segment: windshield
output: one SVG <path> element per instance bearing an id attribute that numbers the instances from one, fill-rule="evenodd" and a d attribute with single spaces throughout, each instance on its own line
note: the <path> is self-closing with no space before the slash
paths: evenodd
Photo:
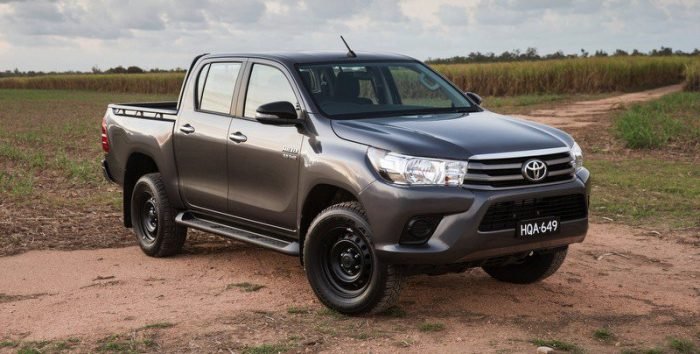
<path id="1" fill-rule="evenodd" d="M 298 69 L 306 87 L 321 112 L 330 118 L 361 118 L 398 115 L 421 115 L 456 112 L 472 112 L 480 110 L 445 80 L 422 64 L 414 62 L 370 62 L 368 63 L 334 63 L 301 65 Z"/>

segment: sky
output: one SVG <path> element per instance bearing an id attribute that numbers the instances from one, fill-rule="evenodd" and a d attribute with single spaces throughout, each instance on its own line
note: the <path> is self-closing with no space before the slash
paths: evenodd
<path id="1" fill-rule="evenodd" d="M 21 70 L 61 71 L 70 70 L 88 71 L 93 67 L 104 69 L 119 65 L 136 65 L 146 69 L 186 67 L 194 56 L 201 53 L 281 51 L 345 50 L 338 36 L 343 34 L 355 51 L 377 51 L 402 53 L 421 59 L 466 55 L 473 51 L 501 53 L 506 50 L 536 48 L 542 54 L 561 50 L 567 53 L 578 53 L 582 48 L 592 53 L 599 48 L 611 53 L 616 49 L 648 51 L 662 46 L 689 51 L 700 46 L 700 0 L 409 0 L 195 0 L 0 0 L 0 71 L 17 68 Z"/>

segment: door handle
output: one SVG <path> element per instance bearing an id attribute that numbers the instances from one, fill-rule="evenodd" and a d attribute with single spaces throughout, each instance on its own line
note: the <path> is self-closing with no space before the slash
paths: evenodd
<path id="1" fill-rule="evenodd" d="M 229 135 L 229 139 L 237 143 L 242 143 L 247 141 L 247 136 L 246 136 L 240 132 L 236 132 Z"/>
<path id="2" fill-rule="evenodd" d="M 195 128 L 189 124 L 186 124 L 180 127 L 180 131 L 186 134 L 190 134 L 195 132 Z"/>

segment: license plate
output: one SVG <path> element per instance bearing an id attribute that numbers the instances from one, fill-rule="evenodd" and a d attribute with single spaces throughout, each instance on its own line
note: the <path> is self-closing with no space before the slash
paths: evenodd
<path id="1" fill-rule="evenodd" d="M 555 217 L 546 217 L 548 218 L 543 218 L 520 221 L 517 225 L 516 232 L 516 236 L 523 238 L 538 237 L 550 234 L 554 234 L 560 232 L 560 225 L 559 218 Z"/>

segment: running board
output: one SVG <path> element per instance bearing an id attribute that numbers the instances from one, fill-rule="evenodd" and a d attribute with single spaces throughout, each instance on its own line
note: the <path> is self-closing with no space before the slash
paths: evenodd
<path id="1" fill-rule="evenodd" d="M 277 251 L 289 255 L 299 255 L 299 244 L 295 241 L 288 241 L 270 236 L 254 232 L 198 217 L 189 212 L 180 212 L 176 217 L 176 223 L 182 225 L 226 237 L 256 245 Z"/>

